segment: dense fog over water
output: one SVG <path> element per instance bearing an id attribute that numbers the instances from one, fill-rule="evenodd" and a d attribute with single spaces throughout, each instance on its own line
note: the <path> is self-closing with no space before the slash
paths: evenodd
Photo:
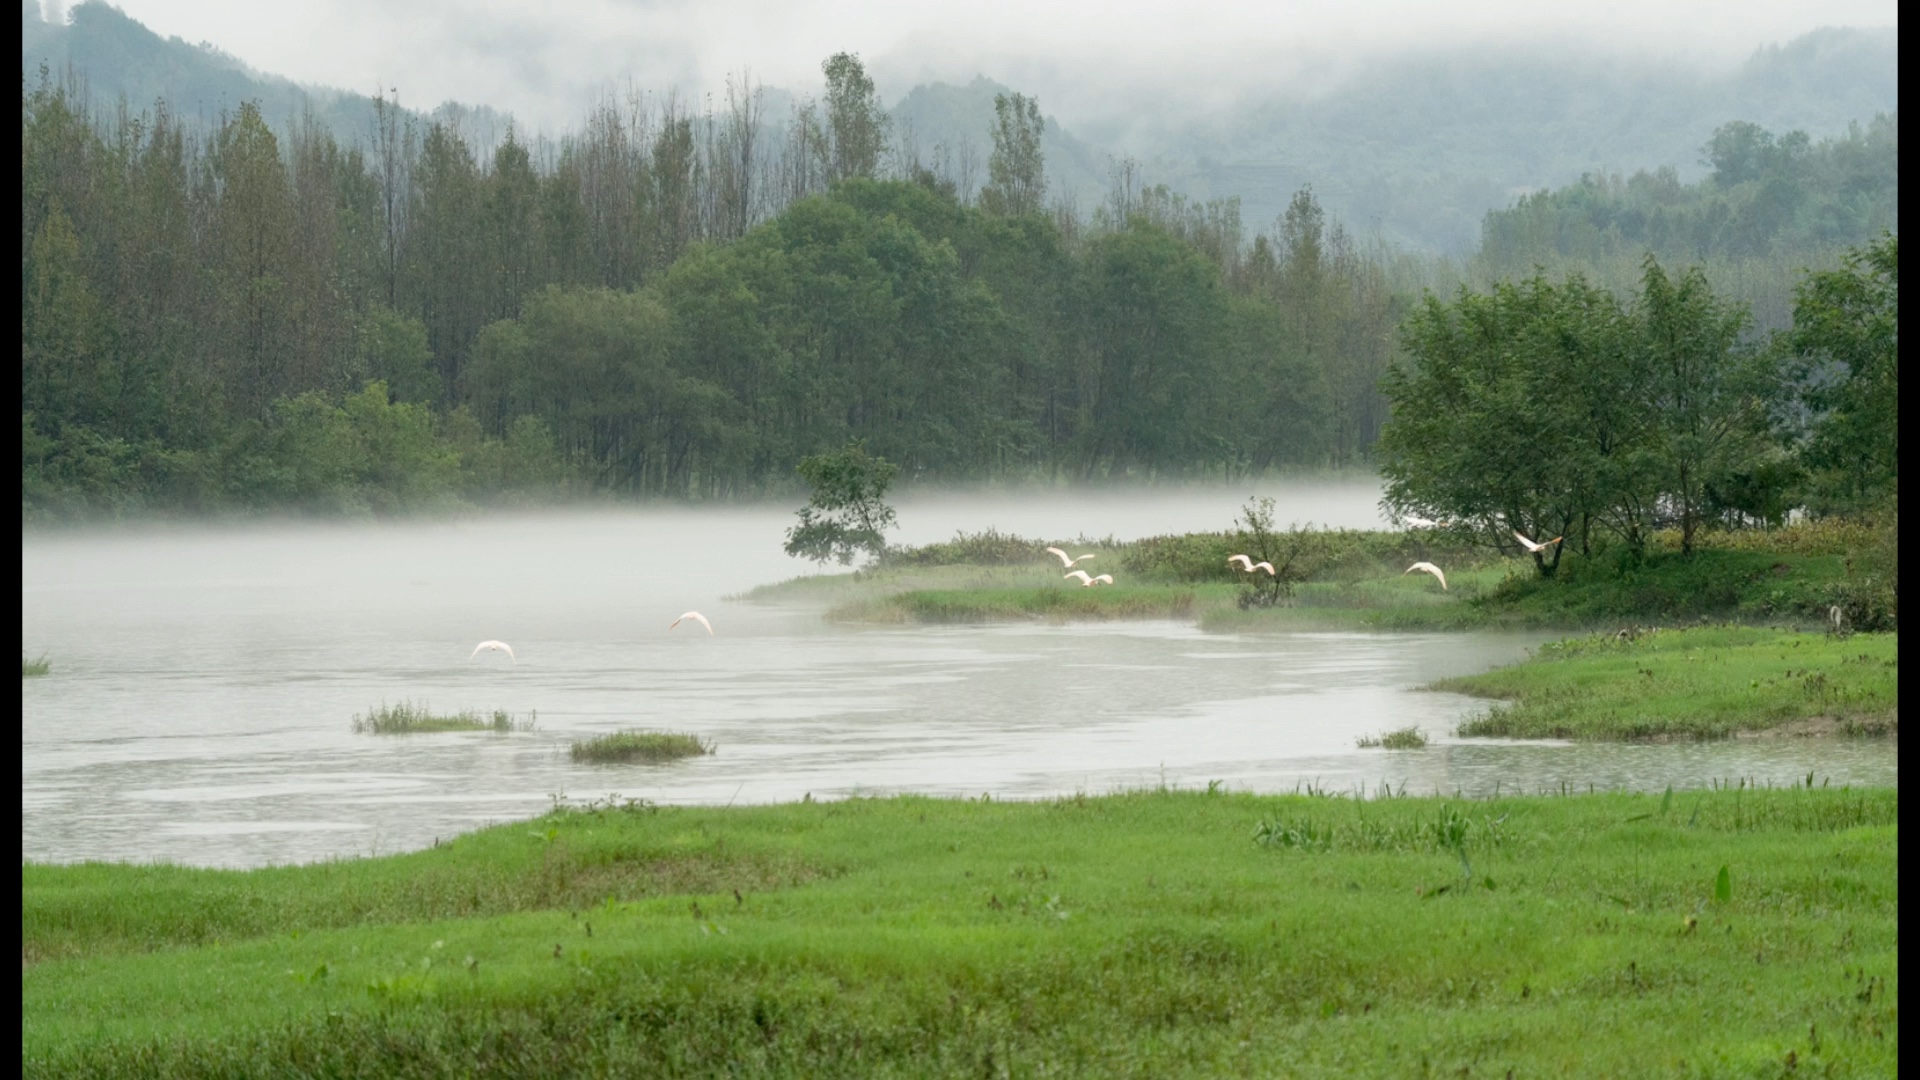
<path id="1" fill-rule="evenodd" d="M 896 792 L 1033 798 L 1163 783 L 1280 792 L 1310 783 L 1339 790 L 1532 790 L 1566 784 L 1658 790 L 1742 775 L 1782 782 L 1815 769 L 1835 783 L 1896 783 L 1897 751 L 1891 743 L 1785 740 L 1646 747 L 1500 743 L 1450 737 L 1474 701 L 1415 689 L 1436 678 L 1518 660 L 1539 637 L 1503 634 L 1210 634 L 1176 621 L 879 628 L 825 623 L 818 606 L 727 599 L 811 569 L 780 552 L 793 508 L 629 509 L 427 523 L 144 529 L 24 537 L 23 642 L 29 655 L 48 654 L 54 673 L 23 682 L 23 857 L 48 860 L 106 859 L 242 866 L 419 848 L 451 833 L 540 813 L 556 793 L 580 800 L 616 793 L 668 803 L 746 803 Z M 924 542 L 989 527 L 1038 539 L 1142 535 L 1226 527 L 1249 493 L 1275 495 L 1281 520 L 1360 526 L 1379 523 L 1371 483 L 1045 495 L 915 495 L 898 500 L 901 542 Z M 353 735 L 353 714 L 406 699 L 435 708 L 538 712 L 534 732 L 392 736 Z M 717 742 L 716 755 L 666 766 L 576 766 L 566 752 L 570 740 L 636 726 L 689 732 Z M 1356 737 L 1417 723 L 1436 740 L 1424 751 L 1356 750 Z M 716 633 L 667 625 L 689 608 L 706 613 Z M 478 640 L 505 639 L 519 655 L 468 655 Z"/>

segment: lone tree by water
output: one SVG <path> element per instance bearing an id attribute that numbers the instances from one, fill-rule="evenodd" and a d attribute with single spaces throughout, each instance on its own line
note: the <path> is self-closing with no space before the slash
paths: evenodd
<path id="1" fill-rule="evenodd" d="M 877 559 L 885 550 L 884 532 L 895 525 L 895 512 L 881 500 L 886 489 L 899 470 L 897 465 L 867 453 L 861 440 L 852 440 L 839 451 L 809 456 L 801 461 L 796 469 L 814 490 L 808 505 L 798 511 L 799 523 L 788 531 L 785 552 L 823 563 L 832 558 L 844 566 L 851 563 L 855 554 L 863 551 Z"/>
<path id="2" fill-rule="evenodd" d="M 1247 559 L 1247 567 L 1272 567 L 1263 573 L 1248 568 L 1238 604 L 1241 608 L 1272 607 L 1290 602 L 1296 585 L 1303 581 L 1325 561 L 1328 551 L 1326 537 L 1309 526 L 1294 525 L 1283 531 L 1276 529 L 1274 522 L 1275 500 L 1270 497 L 1249 498 L 1235 524 L 1234 542 L 1252 555 Z"/>

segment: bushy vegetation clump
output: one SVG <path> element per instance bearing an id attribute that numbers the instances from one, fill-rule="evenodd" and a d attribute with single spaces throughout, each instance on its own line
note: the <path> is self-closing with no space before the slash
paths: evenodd
<path id="1" fill-rule="evenodd" d="M 1429 743 L 1426 736 L 1416 725 L 1390 731 L 1378 736 L 1362 736 L 1356 740 L 1358 748 L 1411 749 L 1423 748 Z"/>
<path id="2" fill-rule="evenodd" d="M 27 659 L 23 656 L 23 678 L 44 676 L 50 673 L 51 664 L 44 653 L 39 658 L 31 660 Z"/>
<path id="3" fill-rule="evenodd" d="M 354 716 L 351 727 L 355 733 L 388 734 L 431 733 L 465 731 L 494 731 L 498 732 L 531 731 L 535 726 L 538 714 L 532 713 L 518 717 L 504 710 L 493 710 L 489 715 L 466 709 L 450 714 L 434 714 L 426 703 L 414 704 L 408 700 L 391 705 L 385 703 Z"/>
<path id="4" fill-rule="evenodd" d="M 970 566 L 1010 566 L 1033 565 L 1053 558 L 1044 551 L 1048 546 L 1060 546 L 1068 542 L 1032 540 L 990 527 L 974 534 L 960 529 L 952 540 L 910 547 L 889 547 L 881 560 L 881 566 L 892 568 L 965 565 Z M 1101 542 L 1075 541 L 1075 555 L 1088 547 L 1111 548 L 1120 547 L 1111 539 Z"/>
<path id="5" fill-rule="evenodd" d="M 570 757 L 576 762 L 609 763 L 636 762 L 659 763 L 714 753 L 713 744 L 689 734 L 648 731 L 623 731 L 575 741 L 570 746 Z"/>

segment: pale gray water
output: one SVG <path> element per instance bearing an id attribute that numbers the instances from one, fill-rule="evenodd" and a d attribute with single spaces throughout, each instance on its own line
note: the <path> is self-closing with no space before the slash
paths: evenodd
<path id="1" fill-rule="evenodd" d="M 1735 776 L 1783 784 L 1812 771 L 1836 784 L 1896 784 L 1898 752 L 1890 743 L 1798 740 L 1655 746 L 1580 746 L 1453 739 L 1451 729 L 1478 704 L 1413 686 L 1520 658 L 1534 639 L 1509 635 L 1205 634 L 1184 623 L 888 628 L 828 626 L 815 609 L 722 599 L 809 569 L 779 553 L 790 508 L 582 513 L 429 525 L 350 524 L 27 536 L 23 552 L 23 647 L 51 655 L 53 675 L 23 682 L 23 858 L 154 860 L 238 866 L 412 849 L 466 829 L 541 812 L 555 793 L 579 800 L 615 793 L 662 802 L 744 803 L 897 791 L 1033 798 L 1159 783 L 1285 792 L 1307 783 L 1342 791 L 1404 785 L 1409 791 L 1694 786 Z M 918 543 L 989 525 L 1030 536 L 1132 536 L 1226 526 L 1246 492 L 1180 492 L 1040 498 L 984 495 L 901 501 L 901 539 Z M 538 711 L 533 733 L 367 737 L 348 730 L 354 712 L 403 698 L 451 709 Z M 636 726 L 688 731 L 718 742 L 717 755 L 666 766 L 575 766 L 565 752 L 571 738 Z M 1374 490 L 1350 485 L 1291 490 L 1281 515 L 1340 525 L 1375 524 Z M 1436 740 L 1423 751 L 1356 750 L 1355 738 L 1414 723 Z M 666 625 L 690 607 L 709 615 L 718 634 Z M 508 640 L 520 657 L 467 655 L 484 638 Z"/>

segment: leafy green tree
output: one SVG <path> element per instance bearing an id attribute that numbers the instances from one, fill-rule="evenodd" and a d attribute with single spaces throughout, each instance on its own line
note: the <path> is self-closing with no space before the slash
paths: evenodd
<path id="1" fill-rule="evenodd" d="M 837 181 L 858 177 L 872 178 L 878 175 L 881 157 L 885 149 L 890 122 L 873 83 L 857 55 L 840 51 L 824 61 L 821 68 L 827 79 L 826 110 L 826 132 L 830 145 L 830 179 Z"/>
<path id="2" fill-rule="evenodd" d="M 1463 289 L 1452 305 L 1429 295 L 1402 326 L 1402 342 L 1412 363 L 1390 369 L 1382 384 L 1394 411 L 1378 445 L 1388 505 L 1398 513 L 1417 512 L 1470 523 L 1484 541 L 1504 551 L 1520 551 L 1510 531 L 1519 530 L 1540 541 L 1569 534 L 1584 515 L 1596 515 L 1613 495 L 1605 476 L 1594 476 L 1595 448 L 1584 445 L 1581 420 L 1574 413 L 1580 397 L 1565 386 L 1570 366 L 1604 367 L 1620 317 L 1613 298 L 1577 279 L 1558 287 L 1538 277 L 1518 285 L 1502 285 L 1483 295 Z M 1533 556 L 1543 577 L 1556 571 L 1565 544 Z"/>
<path id="3" fill-rule="evenodd" d="M 1155 226 L 1143 222 L 1125 231 L 1097 237 L 1087 246 L 1076 303 L 1081 343 L 1074 375 L 1079 408 L 1073 451 L 1081 476 L 1184 471 L 1201 460 L 1227 458 L 1230 445 L 1215 426 L 1214 403 L 1228 388 L 1217 369 L 1224 352 L 1219 348 L 1227 301 L 1215 265 Z"/>
<path id="4" fill-rule="evenodd" d="M 291 193 L 277 138 L 252 102 L 247 102 L 216 132 L 206 160 L 206 188 L 212 217 L 202 258 L 211 276 L 209 342 L 218 359 L 215 368 L 231 400 L 243 416 L 261 417 L 271 410 L 271 402 L 296 388 L 292 376 L 296 371 L 295 294 L 292 288 L 294 239 Z"/>
<path id="5" fill-rule="evenodd" d="M 991 213 L 1006 216 L 1034 214 L 1040 211 L 1046 188 L 1042 142 L 1044 123 L 1035 98 L 1019 94 L 997 93 L 995 97 L 995 123 L 991 133 L 993 148 L 988 162 L 989 182 L 980 193 L 981 207 Z"/>
<path id="6" fill-rule="evenodd" d="M 1794 355 L 1793 371 L 1808 387 L 1804 397 L 1816 416 L 1802 455 L 1816 477 L 1818 494 L 1832 506 L 1868 506 L 1898 488 L 1897 236 L 1888 232 L 1877 242 L 1849 253 L 1842 269 L 1810 274 L 1797 290 L 1794 324 L 1784 341 Z"/>
<path id="7" fill-rule="evenodd" d="M 1719 496 L 1766 478 L 1768 463 L 1778 457 L 1764 423 L 1775 389 L 1756 353 L 1737 344 L 1746 313 L 1715 295 L 1697 268 L 1672 279 L 1649 257 L 1640 301 L 1632 310 L 1576 275 L 1557 285 L 1540 276 L 1479 295 L 1464 289 L 1451 306 L 1429 295 L 1403 326 L 1403 342 L 1412 363 L 1390 371 L 1383 385 L 1395 411 L 1378 445 L 1391 509 L 1462 520 L 1502 550 L 1517 551 L 1515 529 L 1538 540 L 1567 539 L 1533 556 L 1542 575 L 1552 573 L 1569 541 L 1588 554 L 1593 527 L 1605 528 L 1638 553 L 1654 527 L 1670 521 L 1679 526 L 1688 553 L 1698 529 L 1728 501 Z"/>
<path id="8" fill-rule="evenodd" d="M 674 332 L 670 313 L 655 292 L 548 288 L 527 298 L 521 319 L 493 323 L 480 335 L 470 385 L 477 416 L 490 433 L 503 434 L 520 415 L 539 415 L 552 431 L 563 456 L 592 463 L 598 487 L 632 494 L 685 491 L 708 457 L 733 404 L 712 383 L 676 370 L 671 362 Z"/>
<path id="9" fill-rule="evenodd" d="M 1672 280 L 1651 256 L 1647 257 L 1639 316 L 1649 378 L 1643 385 L 1645 407 L 1654 422 L 1658 459 L 1663 472 L 1659 489 L 1668 499 L 1682 533 L 1682 552 L 1691 554 L 1695 535 L 1710 511 L 1710 490 L 1724 478 L 1745 468 L 1765 452 L 1767 390 L 1753 352 L 1736 347 L 1748 316 L 1746 311 L 1717 297 L 1697 266 Z"/>
<path id="10" fill-rule="evenodd" d="M 1776 153 L 1773 134 L 1756 124 L 1745 121 L 1732 121 L 1716 129 L 1703 149 L 1703 163 L 1712 167 L 1714 182 L 1725 189 L 1760 177 L 1769 167 Z"/>
<path id="11" fill-rule="evenodd" d="M 72 223 L 56 202 L 42 218 L 26 255 L 23 311 L 22 408 L 57 426 L 75 423 L 110 429 L 117 417 L 122 388 L 110 312 L 89 280 Z"/>
<path id="12" fill-rule="evenodd" d="M 892 463 L 869 454 L 860 440 L 852 440 L 839 451 L 807 456 L 798 464 L 798 472 L 813 490 L 808 504 L 798 512 L 799 523 L 788 531 L 785 552 L 821 563 L 834 559 L 844 566 L 862 551 L 876 560 L 886 551 L 885 532 L 895 524 L 895 512 L 882 499 L 898 470 Z"/>
<path id="13" fill-rule="evenodd" d="M 450 126 L 436 123 L 428 129 L 418 166 L 421 199 L 418 224 L 410 243 L 419 264 L 419 309 L 437 370 L 445 386 L 458 385 L 486 316 L 487 298 L 502 267 L 489 256 L 482 180 L 469 144 Z"/>
<path id="14" fill-rule="evenodd" d="M 1275 499 L 1258 496 L 1247 501 L 1235 523 L 1235 544 L 1255 564 L 1266 563 L 1274 568 L 1270 575 L 1263 567 L 1243 574 L 1243 588 L 1236 602 L 1241 608 L 1270 607 L 1289 602 L 1298 584 L 1310 577 L 1324 562 L 1329 549 L 1325 536 L 1310 526 L 1294 525 L 1284 531 L 1277 529 L 1274 520 Z"/>
<path id="15" fill-rule="evenodd" d="M 426 328 L 419 320 L 375 304 L 359 319 L 358 346 L 362 378 L 382 382 L 397 402 L 436 403 L 442 399 L 444 387 L 433 367 Z"/>
<path id="16" fill-rule="evenodd" d="M 491 271 L 487 292 L 486 314 L 489 320 L 517 316 L 523 297 L 543 283 L 539 275 L 538 230 L 540 180 L 532 166 L 530 153 L 510 126 L 505 142 L 494 152 L 491 170 L 485 179 L 483 196 L 486 231 L 485 269 Z"/>

